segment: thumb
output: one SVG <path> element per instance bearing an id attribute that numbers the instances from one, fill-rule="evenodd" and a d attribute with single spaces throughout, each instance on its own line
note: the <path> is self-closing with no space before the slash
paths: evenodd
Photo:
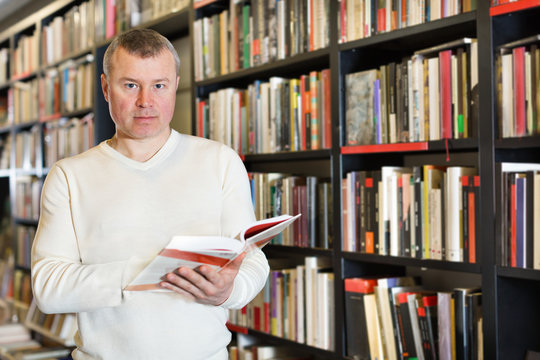
<path id="1" fill-rule="evenodd" d="M 243 252 L 242 253 L 224 267 L 225 270 L 225 268 L 230 271 L 235 271 L 236 273 L 239 269 L 247 253 Z"/>

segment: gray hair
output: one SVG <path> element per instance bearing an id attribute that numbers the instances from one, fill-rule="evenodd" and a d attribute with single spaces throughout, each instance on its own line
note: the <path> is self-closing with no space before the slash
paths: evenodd
<path id="1" fill-rule="evenodd" d="M 106 77 L 108 78 L 111 67 L 111 62 L 112 56 L 119 46 L 120 47 L 124 48 L 129 54 L 136 55 L 142 58 L 155 57 L 164 50 L 170 51 L 174 58 L 176 67 L 176 74 L 179 75 L 180 65 L 180 59 L 178 53 L 169 40 L 154 30 L 148 29 L 133 29 L 117 36 L 108 47 L 104 55 L 103 62 L 103 71 Z"/>

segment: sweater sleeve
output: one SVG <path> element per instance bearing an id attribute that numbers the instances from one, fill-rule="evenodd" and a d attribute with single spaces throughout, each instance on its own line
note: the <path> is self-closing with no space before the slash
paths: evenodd
<path id="1" fill-rule="evenodd" d="M 80 257 L 76 233 L 72 219 L 70 207 L 70 190 L 68 180 L 60 167 L 54 165 L 46 179 L 42 191 L 40 220 L 32 248 L 31 259 L 32 282 L 35 299 L 40 309 L 46 313 L 56 313 L 90 311 L 98 308 L 116 306 L 122 301 L 122 287 L 130 261 L 123 261 L 99 264 L 83 264 Z"/>
<path id="2" fill-rule="evenodd" d="M 247 253 L 242 264 L 239 272 L 235 279 L 232 293 L 229 297 L 221 306 L 225 308 L 234 309 L 239 309 L 247 304 L 261 291 L 265 284 L 269 273 L 269 267 L 268 262 L 263 252 L 260 249 L 256 248 L 255 249 Z"/>
<path id="3" fill-rule="evenodd" d="M 248 175 L 244 165 L 236 153 L 229 149 L 233 155 L 227 166 L 223 175 L 223 179 L 222 225 L 224 233 L 228 233 L 233 236 L 239 233 L 241 229 L 255 220 L 252 202 L 251 193 Z M 269 273 L 269 266 L 265 255 L 260 249 L 256 248 L 247 253 L 245 258 L 235 279 L 232 293 L 229 297 L 221 306 L 227 308 L 241 308 L 251 301 L 263 288 Z"/>

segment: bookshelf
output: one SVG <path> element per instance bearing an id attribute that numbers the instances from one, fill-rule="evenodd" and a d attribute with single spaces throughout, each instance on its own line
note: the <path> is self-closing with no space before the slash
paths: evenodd
<path id="1" fill-rule="evenodd" d="M 537 339 L 540 315 L 536 305 L 540 299 L 538 269 L 510 267 L 505 259 L 505 240 L 501 233 L 502 215 L 498 163 L 537 163 L 540 138 L 538 131 L 522 136 L 503 136 L 499 103 L 498 64 L 499 47 L 538 34 L 535 24 L 540 14 L 539 0 L 524 0 L 491 6 L 487 1 L 477 1 L 477 9 L 442 13 L 430 20 L 419 11 L 412 17 L 393 24 L 391 11 L 378 24 L 365 17 L 358 20 L 370 28 L 359 33 L 344 22 L 348 9 L 345 1 L 312 1 L 326 18 L 318 19 L 328 31 L 324 34 L 314 32 L 306 25 L 314 20 L 302 12 L 304 1 L 297 1 L 298 8 L 289 8 L 299 21 L 287 30 L 303 36 L 293 43 L 278 25 L 284 21 L 269 16 L 276 24 L 276 34 L 264 27 L 266 20 L 255 10 L 272 11 L 258 1 L 236 2 L 225 0 L 195 1 L 186 8 L 177 2 L 167 10 L 159 6 L 130 15 L 113 28 L 107 17 L 96 19 L 98 30 L 90 31 L 96 37 L 83 36 L 84 30 L 77 31 L 83 41 L 55 56 L 48 50 L 46 62 L 25 61 L 23 54 L 35 49 L 48 49 L 38 39 L 43 30 L 71 20 L 74 4 L 80 9 L 87 2 L 56 0 L 38 12 L 0 31 L 0 123 L 9 97 L 18 91 L 17 102 L 32 102 L 32 86 L 68 82 L 86 76 L 84 66 L 90 64 L 91 77 L 97 82 L 102 66 L 102 57 L 112 35 L 130 26 L 150 27 L 172 39 L 187 36 L 190 42 L 190 97 L 192 113 L 191 130 L 198 135 L 202 118 L 199 104 L 222 90 L 233 89 L 240 94 L 259 83 L 270 82 L 272 78 L 292 79 L 329 69 L 328 93 L 322 98 L 329 102 L 329 146 L 311 150 L 300 148 L 295 151 L 240 151 L 248 172 L 316 177 L 330 182 L 332 198 L 332 246 L 326 249 L 273 244 L 264 249 L 271 260 L 285 258 L 298 266 L 308 257 L 325 259 L 333 270 L 332 313 L 334 324 L 331 346 L 327 347 L 284 338 L 241 325 L 230 324 L 230 329 L 241 337 L 246 335 L 266 343 L 290 347 L 314 359 L 347 359 L 347 344 L 344 278 L 370 276 L 421 276 L 427 288 L 450 290 L 459 287 L 482 287 L 482 315 L 483 357 L 487 359 L 522 359 L 528 351 L 540 351 Z M 426 166 L 474 167 L 480 179 L 479 193 L 475 205 L 477 230 L 474 261 L 452 261 L 421 256 L 416 257 L 349 249 L 342 245 L 347 233 L 343 219 L 346 202 L 341 183 L 351 172 L 378 171 L 387 166 L 410 168 Z M 365 144 L 348 144 L 347 139 L 347 77 L 352 74 L 400 63 L 425 49 L 465 39 L 477 39 L 477 64 L 470 63 L 478 79 L 477 98 L 465 97 L 470 106 L 470 130 L 467 136 L 429 137 L 425 133 L 408 141 L 383 141 Z M 50 147 L 48 140 L 54 136 L 69 135 L 70 129 L 86 126 L 88 145 L 110 137 L 114 129 L 98 85 L 86 90 L 90 97 L 56 105 L 47 112 L 22 113 L 20 123 L 0 125 L 0 140 L 3 150 L 0 171 L 0 191 L 3 198 L 9 197 L 14 210 L 20 198 L 16 188 L 36 188 L 55 159 L 72 152 Z M 219 35 L 219 22 L 225 27 L 235 21 L 248 25 L 250 11 L 253 23 L 252 42 L 242 41 L 242 47 Z M 28 232 L 16 229 L 36 227 L 35 217 L 16 212 L 12 218 L 14 242 L 24 243 Z M 20 142 L 30 142 L 35 128 L 43 139 L 31 154 L 17 153 Z M 93 113 L 93 121 L 81 120 L 83 124 L 59 119 L 83 118 Z M 107 2 L 94 0 L 88 3 L 103 9 Z M 28 309 L 29 301 L 17 300 L 17 306 Z M 305 116 L 301 108 L 287 120 Z M 20 278 L 28 270 L 23 266 L 17 266 Z M 265 49 L 265 36 L 276 40 Z M 298 127 L 299 134 L 306 134 L 306 128 Z M 302 103 L 299 90 L 295 100 Z M 357 1 L 365 7 L 369 2 Z"/>
<path id="2" fill-rule="evenodd" d="M 172 39 L 189 37 L 190 30 L 189 23 L 190 11 L 185 1 L 166 2 L 160 1 L 149 2 L 137 15 L 120 11 L 103 12 L 114 25 L 117 20 L 119 28 L 110 29 L 105 22 L 95 24 L 96 6 L 104 5 L 106 1 L 82 0 L 62 0 L 51 2 L 44 2 L 30 13 L 22 15 L 20 21 L 0 30 L 0 197 L 2 201 L 2 236 L 0 242 L 1 288 L 3 321 L 17 321 L 29 329 L 35 342 L 30 346 L 59 347 L 74 348 L 75 314 L 42 314 L 32 300 L 30 284 L 30 249 L 35 231 L 38 224 L 40 189 L 49 169 L 54 162 L 64 157 L 74 155 L 112 136 L 114 128 L 99 86 L 103 55 L 112 35 L 128 26 L 150 27 Z M 0 358 L 15 359 L 15 352 L 4 353 L 0 348 Z M 102 24 L 104 33 L 97 29 Z M 189 76 L 190 70 L 182 73 Z M 56 356 L 66 356 L 65 352 Z"/>

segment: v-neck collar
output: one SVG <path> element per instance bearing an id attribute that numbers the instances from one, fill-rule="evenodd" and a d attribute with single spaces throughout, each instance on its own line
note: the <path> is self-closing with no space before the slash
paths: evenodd
<path id="1" fill-rule="evenodd" d="M 171 132 L 167 140 L 164 145 L 160 148 L 156 154 L 146 161 L 142 162 L 134 160 L 124 155 L 116 150 L 108 144 L 108 141 L 104 141 L 100 143 L 100 147 L 102 151 L 130 167 L 140 170 L 146 170 L 151 168 L 162 162 L 169 155 L 179 142 L 180 138 L 180 134 L 172 128 Z"/>

